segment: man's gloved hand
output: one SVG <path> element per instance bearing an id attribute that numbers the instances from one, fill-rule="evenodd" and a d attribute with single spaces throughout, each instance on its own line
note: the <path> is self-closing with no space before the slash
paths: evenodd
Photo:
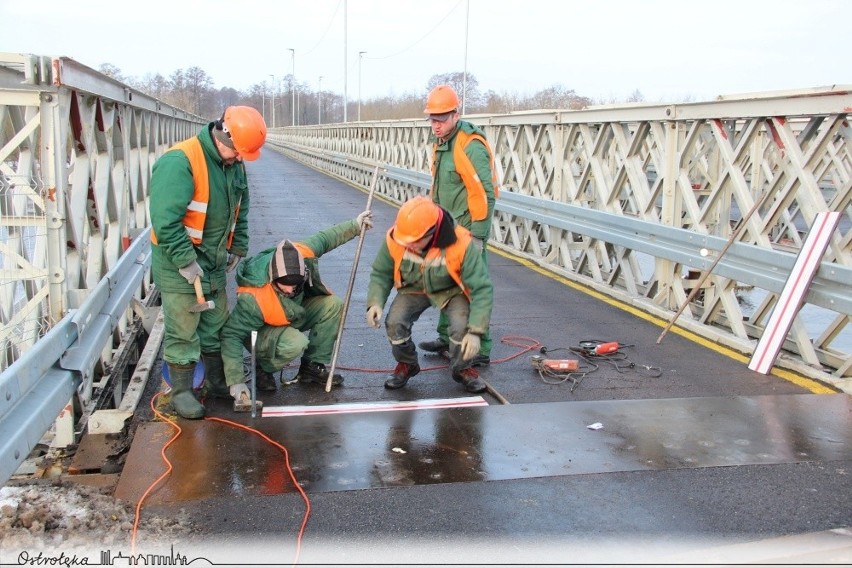
<path id="1" fill-rule="evenodd" d="M 462 340 L 461 345 L 461 352 L 463 360 L 467 361 L 479 354 L 481 341 L 479 336 L 469 331 Z"/>
<path id="2" fill-rule="evenodd" d="M 242 259 L 243 257 L 240 255 L 231 253 L 228 257 L 226 268 L 226 272 L 230 272 L 233 271 Z"/>
<path id="3" fill-rule="evenodd" d="M 482 251 L 484 247 L 484 242 L 483 240 L 473 236 L 472 240 L 473 244 L 478 248 L 478 250 Z"/>
<path id="4" fill-rule="evenodd" d="M 191 263 L 179 269 L 179 273 L 185 278 L 190 285 L 194 284 L 195 279 L 203 276 L 204 272 L 196 261 L 192 261 Z"/>
<path id="5" fill-rule="evenodd" d="M 241 384 L 231 385 L 229 388 L 230 395 L 236 400 L 240 400 L 244 398 L 249 400 L 251 399 L 251 395 L 249 390 L 245 383 L 239 383 Z"/>
<path id="6" fill-rule="evenodd" d="M 366 210 L 358 215 L 356 218 L 357 223 L 361 226 L 365 226 L 366 229 L 370 229 L 373 227 L 372 212 L 371 210 Z"/>
<path id="7" fill-rule="evenodd" d="M 382 315 L 382 308 L 378 306 L 375 305 L 368 307 L 366 316 L 367 324 L 374 328 L 379 328 Z"/>

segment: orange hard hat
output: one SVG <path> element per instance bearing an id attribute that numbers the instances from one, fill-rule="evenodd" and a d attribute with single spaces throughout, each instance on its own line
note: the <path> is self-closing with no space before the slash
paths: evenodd
<path id="1" fill-rule="evenodd" d="M 423 238 L 433 229 L 435 229 L 442 216 L 440 207 L 428 198 L 423 196 L 416 196 L 403 204 L 398 213 L 394 227 L 393 234 L 394 240 L 401 245 L 406 246 Z"/>
<path id="2" fill-rule="evenodd" d="M 440 85 L 432 89 L 428 96 L 424 113 L 429 114 L 442 114 L 454 111 L 458 109 L 460 105 L 460 101 L 457 93 L 450 85 Z"/>
<path id="3" fill-rule="evenodd" d="M 248 106 L 231 106 L 226 109 L 222 119 L 223 131 L 230 137 L 235 149 L 244 160 L 256 160 L 260 155 L 260 150 L 265 142 L 267 131 L 264 119 L 256 109 Z"/>

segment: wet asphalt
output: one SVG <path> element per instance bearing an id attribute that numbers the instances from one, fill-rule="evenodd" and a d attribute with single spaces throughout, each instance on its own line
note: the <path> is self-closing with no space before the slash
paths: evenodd
<path id="1" fill-rule="evenodd" d="M 736 545 L 757 547 L 759 560 L 797 558 L 782 545 L 796 536 L 852 526 L 852 405 L 848 394 L 814 394 L 805 386 L 748 370 L 746 362 L 672 332 L 657 346 L 661 324 L 594 297 L 588 291 L 535 271 L 514 258 L 491 251 L 489 264 L 495 287 L 492 363 L 481 374 L 510 405 L 485 392 L 485 407 L 257 418 L 233 413 L 228 401 L 208 401 L 208 414 L 253 426 L 288 448 L 291 467 L 310 498 L 311 512 L 302 543 L 300 562 L 365 563 L 701 562 Z M 176 470 L 147 507 L 158 514 L 190 514 L 202 532 L 177 546 L 216 562 L 289 564 L 305 506 L 284 469 L 281 454 L 249 433 L 207 420 L 186 424 L 186 435 L 174 446 Z M 281 385 L 275 393 L 260 393 L 266 407 L 323 407 L 345 403 L 392 403 L 469 397 L 450 377 L 443 357 L 421 354 L 421 366 L 428 368 L 398 391 L 382 388 L 394 364 L 384 331 L 367 327 L 364 316 L 369 267 L 397 209 L 380 199 L 373 200 L 375 228 L 366 232 L 337 362 L 346 383 L 327 394 L 319 385 Z M 359 214 L 368 202 L 366 193 L 269 150 L 249 166 L 251 255 L 286 238 L 295 240 Z M 116 494 L 132 501 L 162 471 L 157 455 L 169 429 L 140 410 L 132 449 Z M 358 238 L 321 258 L 322 278 L 342 297 L 346 294 Z M 540 377 L 530 361 L 543 347 L 551 358 L 577 358 L 588 373 L 566 380 Z M 613 357 L 583 357 L 576 348 L 587 341 L 616 341 L 622 346 Z M 428 310 L 414 328 L 416 342 L 433 338 L 437 311 Z M 282 372 L 285 382 L 295 374 L 296 364 Z M 838 556 L 852 562 L 852 546 Z"/>

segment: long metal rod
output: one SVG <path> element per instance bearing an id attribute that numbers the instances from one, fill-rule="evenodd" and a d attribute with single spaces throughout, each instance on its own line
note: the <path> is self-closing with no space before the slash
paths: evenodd
<path id="1" fill-rule="evenodd" d="M 252 418 L 256 418 L 256 403 L 257 399 L 256 390 L 256 383 L 257 379 L 256 372 L 256 344 L 258 332 L 254 329 L 251 333 L 251 366 L 250 370 L 251 376 L 251 414 Z"/>
<path id="2" fill-rule="evenodd" d="M 335 342 L 328 376 L 325 388 L 326 393 L 331 391 L 333 378 L 342 338 L 342 334 L 350 302 L 364 239 L 366 231 L 366 226 L 362 224 L 360 228 L 359 242 L 356 249 L 355 256 L 345 297 L 340 321 L 337 332 L 337 337 Z M 368 196 L 366 211 L 370 210 L 379 175 L 380 166 L 376 166 L 373 173 L 373 177 Z"/>
<path id="3" fill-rule="evenodd" d="M 731 235 L 725 245 L 720 251 L 708 269 L 704 271 L 699 279 L 694 285 L 685 301 L 682 304 L 679 309 L 672 317 L 657 339 L 655 344 L 659 344 L 678 318 L 699 292 L 703 284 L 712 273 L 724 255 L 733 244 L 752 216 L 756 212 L 766 199 L 771 192 L 767 191 L 760 197 L 742 219 L 739 225 Z"/>

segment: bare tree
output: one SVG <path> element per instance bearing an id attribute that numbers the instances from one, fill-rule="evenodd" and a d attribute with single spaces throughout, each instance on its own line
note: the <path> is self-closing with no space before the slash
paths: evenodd
<path id="1" fill-rule="evenodd" d="M 121 71 L 118 67 L 110 63 L 103 63 L 99 66 L 98 71 L 103 74 L 119 81 L 126 82 L 126 80 Z"/>
<path id="2" fill-rule="evenodd" d="M 635 89 L 627 99 L 627 102 L 644 102 L 645 98 L 644 97 L 639 89 Z"/>
<path id="3" fill-rule="evenodd" d="M 592 101 L 586 97 L 581 97 L 572 89 L 567 89 L 561 85 L 557 84 L 534 94 L 528 102 L 533 106 L 527 107 L 530 109 L 581 109 L 590 105 Z"/>
<path id="4" fill-rule="evenodd" d="M 196 66 L 194 66 L 186 70 L 184 75 L 185 81 L 185 86 L 192 106 L 189 110 L 194 113 L 201 116 L 217 116 L 221 111 L 214 108 L 219 105 L 212 95 L 214 84 L 213 80 L 204 70 Z"/>
<path id="5" fill-rule="evenodd" d="M 466 110 L 478 107 L 482 104 L 482 96 L 479 91 L 478 86 L 478 81 L 473 74 L 468 73 L 466 84 L 466 97 L 465 94 L 465 76 L 463 72 L 451 72 L 453 73 L 438 74 L 431 76 L 427 83 L 427 93 L 437 86 L 443 84 L 450 85 L 458 94 L 460 98 L 464 97 Z"/>

